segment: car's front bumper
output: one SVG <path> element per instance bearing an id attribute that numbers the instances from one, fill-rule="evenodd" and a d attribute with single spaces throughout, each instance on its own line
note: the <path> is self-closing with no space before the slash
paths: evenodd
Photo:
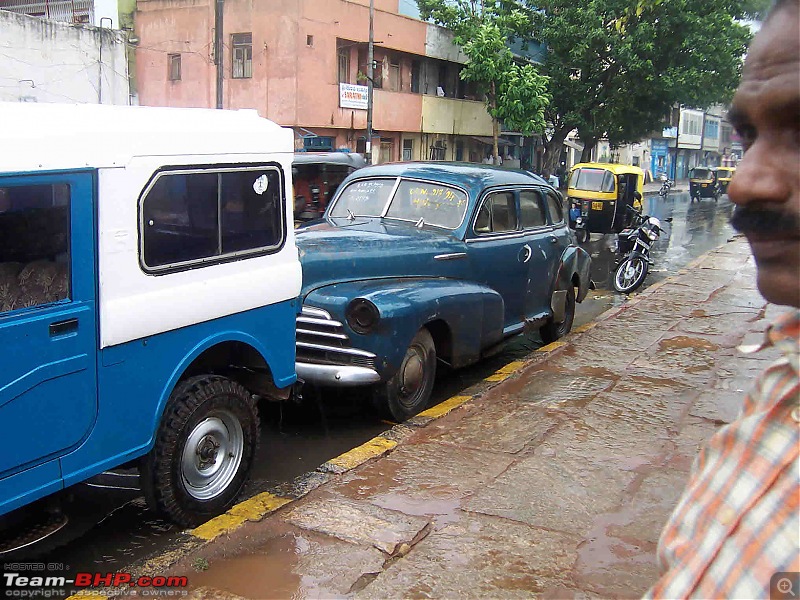
<path id="1" fill-rule="evenodd" d="M 331 365 L 297 362 L 296 369 L 299 378 L 308 383 L 326 386 L 336 386 L 341 385 L 346 386 L 367 385 L 379 382 L 381 377 L 375 370 L 365 367 L 342 365 Z"/>

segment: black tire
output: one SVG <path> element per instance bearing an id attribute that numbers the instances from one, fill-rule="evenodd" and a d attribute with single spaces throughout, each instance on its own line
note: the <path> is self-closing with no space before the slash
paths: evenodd
<path id="1" fill-rule="evenodd" d="M 579 244 L 583 244 L 583 243 L 587 242 L 590 236 L 589 232 L 585 229 L 576 229 L 575 232 L 576 239 Z"/>
<path id="2" fill-rule="evenodd" d="M 616 291 L 627 294 L 637 289 L 643 282 L 648 272 L 649 266 L 648 262 L 640 256 L 626 257 L 618 266 L 614 275 L 613 284 Z"/>
<path id="3" fill-rule="evenodd" d="M 247 480 L 259 439 L 259 423 L 256 405 L 252 395 L 238 383 L 223 377 L 206 375 L 190 378 L 178 384 L 169 399 L 156 436 L 155 446 L 143 459 L 141 466 L 141 483 L 147 502 L 154 510 L 185 527 L 194 527 L 230 508 L 241 492 Z"/>
<path id="4" fill-rule="evenodd" d="M 540 334 L 542 339 L 545 344 L 551 343 L 565 336 L 571 329 L 574 321 L 576 306 L 576 299 L 574 286 L 570 286 L 567 290 L 565 308 L 564 320 L 558 323 L 550 319 L 545 325 L 540 328 Z"/>
<path id="5" fill-rule="evenodd" d="M 373 395 L 373 405 L 385 417 L 401 423 L 426 408 L 429 402 L 434 384 L 436 371 L 436 352 L 433 339 L 427 329 L 423 328 L 418 331 L 406 352 L 398 372 L 388 381 L 377 388 Z"/>

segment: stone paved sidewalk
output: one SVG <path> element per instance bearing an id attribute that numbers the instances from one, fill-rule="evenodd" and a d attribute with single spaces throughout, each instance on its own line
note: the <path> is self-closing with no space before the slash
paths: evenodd
<path id="1" fill-rule="evenodd" d="M 754 342 L 780 310 L 766 304 L 755 288 L 754 264 L 744 238 L 736 238 L 663 282 L 654 285 L 594 323 L 539 351 L 523 364 L 499 374 L 500 383 L 441 418 L 395 427 L 382 456 L 354 468 L 324 469 L 317 474 L 325 483 L 258 521 L 248 523 L 193 550 L 170 568 L 171 573 L 189 576 L 193 598 L 548 598 L 639 597 L 656 578 L 655 549 L 660 530 L 676 501 L 701 442 L 736 415 L 746 390 L 768 358 L 741 355 L 735 348 L 743 342 Z"/>

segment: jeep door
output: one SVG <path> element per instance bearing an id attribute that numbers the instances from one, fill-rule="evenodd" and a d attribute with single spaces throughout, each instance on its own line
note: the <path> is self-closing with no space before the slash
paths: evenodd
<path id="1" fill-rule="evenodd" d="M 78 445 L 88 434 L 96 417 L 96 346 L 94 232 L 93 190 L 94 179 L 92 170 L 60 174 L 0 176 L 0 346 L 3 350 L 3 363 L 0 372 L 0 439 L 4 440 L 7 450 L 0 454 L 0 514 L 25 503 L 26 496 L 33 494 L 37 497 L 62 487 L 57 458 Z"/>
<path id="2" fill-rule="evenodd" d="M 504 303 L 504 333 L 509 334 L 524 322 L 525 302 L 529 264 L 532 250 L 524 238 L 524 234 L 518 228 L 518 217 L 516 192 L 509 190 L 488 193 L 482 200 L 472 223 L 472 237 L 467 237 L 467 245 L 474 278 L 492 288 L 502 296 Z"/>

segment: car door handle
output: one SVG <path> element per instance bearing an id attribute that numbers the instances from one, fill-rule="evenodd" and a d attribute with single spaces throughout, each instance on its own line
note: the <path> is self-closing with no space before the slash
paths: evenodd
<path id="1" fill-rule="evenodd" d="M 54 337 L 77 331 L 79 322 L 77 318 L 72 318 L 67 320 L 51 323 L 49 326 L 49 333 L 51 337 Z"/>
<path id="2" fill-rule="evenodd" d="M 520 255 L 521 261 L 526 264 L 530 259 L 532 255 L 531 247 L 526 243 L 522 248 Z"/>

